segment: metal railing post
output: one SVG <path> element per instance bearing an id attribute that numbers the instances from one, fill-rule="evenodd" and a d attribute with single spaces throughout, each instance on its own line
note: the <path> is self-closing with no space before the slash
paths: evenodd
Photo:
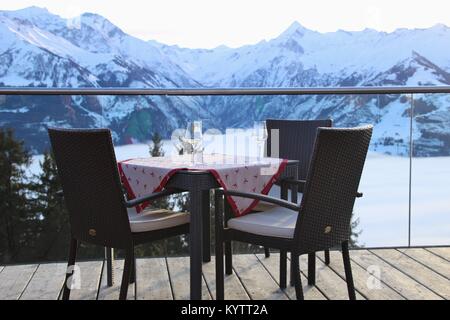
<path id="1" fill-rule="evenodd" d="M 413 128 L 414 106 L 414 95 L 415 94 L 411 93 L 410 98 L 410 139 L 409 166 L 409 201 L 408 222 L 408 247 L 411 247 L 411 223 L 412 203 L 412 170 L 413 148 Z"/>

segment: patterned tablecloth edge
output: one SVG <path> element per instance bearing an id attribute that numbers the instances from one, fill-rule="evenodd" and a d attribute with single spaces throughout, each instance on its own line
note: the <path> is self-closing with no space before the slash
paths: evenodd
<path id="1" fill-rule="evenodd" d="M 135 199 L 136 197 L 133 191 L 123 170 L 122 166 L 124 163 L 134 159 L 128 159 L 118 162 L 118 167 L 120 178 L 126 189 L 129 199 Z M 259 200 L 255 199 L 246 209 L 240 212 L 233 198 L 233 197 L 226 195 L 227 199 L 236 217 L 242 216 L 252 211 L 253 208 L 258 204 Z M 264 195 L 267 195 L 273 185 L 285 169 L 289 160 L 283 159 L 282 160 L 279 167 L 276 173 L 272 177 L 269 182 L 260 193 Z M 154 192 L 158 192 L 162 190 L 172 176 L 176 173 L 181 170 L 190 170 L 187 168 L 183 168 L 175 168 L 169 171 L 164 177 L 161 181 L 157 188 L 152 191 Z M 205 171 L 211 173 L 219 184 L 225 190 L 227 190 L 226 186 L 219 174 L 215 169 L 205 169 Z M 151 201 L 146 201 L 136 206 L 135 207 L 137 213 L 141 213 L 145 208 L 151 204 Z"/>

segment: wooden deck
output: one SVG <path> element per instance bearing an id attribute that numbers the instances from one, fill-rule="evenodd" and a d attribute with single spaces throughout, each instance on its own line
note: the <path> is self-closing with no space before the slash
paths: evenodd
<path id="1" fill-rule="evenodd" d="M 357 293 L 357 299 L 450 299 L 450 248 L 436 248 L 352 250 L 351 255 L 353 271 Z M 234 274 L 225 278 L 226 299 L 278 299 L 282 300 L 295 299 L 295 293 L 292 287 L 282 290 L 278 288 L 279 256 L 273 253 L 270 258 L 265 258 L 263 254 L 234 255 L 233 260 Z M 189 257 L 175 257 L 173 258 L 157 258 L 137 259 L 137 283 L 130 285 L 127 299 L 156 299 L 189 299 Z M 47 263 L 41 264 L 19 265 L 0 267 L 0 299 L 58 299 L 61 295 L 66 263 Z M 302 279 L 306 299 L 347 299 L 347 294 L 342 261 L 340 252 L 331 252 L 331 264 L 327 268 L 323 261 L 323 254 L 318 254 L 316 283 L 315 287 L 306 285 L 306 257 L 301 259 Z M 72 290 L 71 299 L 118 299 L 123 261 L 117 260 L 115 269 L 116 282 L 113 287 L 107 287 L 104 261 L 85 261 L 78 264 L 81 271 L 81 289 Z M 203 299 L 215 299 L 215 270 L 214 261 L 203 265 Z"/>

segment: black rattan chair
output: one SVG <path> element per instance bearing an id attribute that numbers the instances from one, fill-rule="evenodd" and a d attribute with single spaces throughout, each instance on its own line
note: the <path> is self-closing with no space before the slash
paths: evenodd
<path id="1" fill-rule="evenodd" d="M 216 221 L 216 287 L 218 299 L 224 299 L 223 247 L 225 242 L 238 241 L 279 249 L 283 256 L 291 251 L 295 290 L 298 299 L 303 299 L 303 294 L 300 275 L 299 256 L 305 254 L 311 254 L 337 246 L 341 246 L 349 295 L 349 299 L 356 299 L 353 282 L 348 247 L 352 212 L 360 180 L 372 133 L 372 126 L 348 129 L 334 128 L 319 128 L 302 198 L 300 205 L 284 200 L 263 195 L 218 189 L 215 195 Z M 225 214 L 225 221 L 222 207 L 224 195 L 244 197 L 261 200 L 278 206 L 265 212 L 250 214 L 235 219 Z M 226 261 L 226 268 L 231 270 L 231 254 Z M 286 260 L 280 258 L 280 269 L 286 268 Z M 286 274 L 280 273 L 280 284 L 285 280 Z"/>
<path id="2" fill-rule="evenodd" d="M 49 135 L 62 185 L 66 204 L 70 217 L 71 237 L 68 266 L 74 266 L 76 258 L 77 249 L 80 242 L 125 250 L 125 262 L 119 299 L 126 300 L 129 282 L 134 281 L 136 265 L 134 255 L 134 246 L 143 243 L 162 239 L 177 235 L 189 233 L 189 214 L 183 212 L 177 213 L 167 210 L 149 209 L 138 215 L 127 213 L 127 208 L 131 208 L 145 201 L 150 201 L 176 193 L 176 190 L 166 190 L 144 197 L 128 201 L 124 197 L 119 175 L 110 131 L 106 129 L 48 129 Z M 71 274 L 68 270 L 63 293 L 63 300 L 69 299 L 70 289 L 67 282 Z"/>
<path id="3" fill-rule="evenodd" d="M 287 199 L 288 195 L 287 189 L 290 187 L 291 191 L 291 201 L 297 203 L 298 193 L 302 193 L 310 164 L 312 154 L 318 127 L 332 127 L 332 119 L 302 120 L 266 119 L 266 123 L 269 134 L 266 145 L 266 151 L 268 156 L 274 156 L 286 159 L 299 160 L 297 183 L 290 183 L 286 180 L 281 180 L 279 184 L 281 185 L 281 198 Z M 253 211 L 259 212 L 268 210 L 273 208 L 272 204 L 260 201 Z M 309 274 L 309 283 L 313 284 L 315 270 L 308 270 Z M 329 250 L 325 250 L 325 264 L 329 265 L 330 261 Z M 269 248 L 265 247 L 265 254 L 266 258 L 270 256 Z M 286 254 L 282 253 L 281 258 L 287 260 Z M 316 259 L 313 255 L 308 259 Z M 275 190 L 269 193 L 275 195 Z M 293 277 L 291 277 L 291 283 L 293 286 Z M 286 287 L 283 282 L 282 287 Z M 312 261 L 309 265 L 313 265 Z"/>

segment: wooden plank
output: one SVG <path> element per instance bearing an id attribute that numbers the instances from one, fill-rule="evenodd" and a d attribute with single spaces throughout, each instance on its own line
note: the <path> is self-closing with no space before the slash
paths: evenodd
<path id="1" fill-rule="evenodd" d="M 346 282 L 337 274 L 330 268 L 324 264 L 322 260 L 316 258 L 316 286 L 328 299 L 333 300 L 348 300 L 348 292 Z M 300 256 L 300 263 L 301 269 L 307 271 L 307 255 Z M 356 294 L 356 300 L 365 300 L 365 297 L 363 296 L 357 291 Z M 322 254 L 321 252 L 316 255 Z"/>
<path id="2" fill-rule="evenodd" d="M 387 249 L 382 249 L 378 250 L 371 250 L 371 252 L 403 272 L 442 297 L 446 299 L 450 299 L 450 284 L 449 280 L 440 275 L 397 250 Z"/>
<path id="3" fill-rule="evenodd" d="M 241 254 L 233 256 L 233 267 L 236 274 L 249 294 L 251 299 L 264 300 L 262 299 L 275 300 L 287 300 L 288 296 L 280 289 L 278 284 L 274 281 L 270 275 L 254 254 Z M 227 300 L 227 292 L 225 292 L 225 297 Z"/>
<path id="4" fill-rule="evenodd" d="M 415 249 L 414 247 L 410 249 L 398 249 L 403 253 L 416 260 L 448 279 L 450 279 L 450 262 L 424 249 L 420 248 Z"/>
<path id="5" fill-rule="evenodd" d="M 169 276 L 167 267 L 166 258 L 151 258 L 147 259 L 137 259 L 137 300 L 171 300 L 173 299 Z"/>
<path id="6" fill-rule="evenodd" d="M 382 282 L 377 282 L 377 286 L 373 286 L 370 280 L 371 275 L 368 271 L 355 263 L 351 264 L 355 288 L 363 295 L 369 300 L 404 300 L 404 297 L 403 297 L 384 283 Z M 330 263 L 329 267 L 335 272 L 343 279 L 345 279 L 345 273 L 342 255 L 340 251 L 330 251 Z M 319 253 L 318 257 L 323 261 L 323 257 Z M 350 251 L 350 256 L 353 256 L 353 251 Z"/>
<path id="7" fill-rule="evenodd" d="M 64 283 L 67 264 L 65 263 L 47 263 L 45 264 L 40 264 L 32 278 L 20 298 L 22 300 L 57 300 Z"/>
<path id="8" fill-rule="evenodd" d="M 427 248 L 425 249 L 435 254 L 448 261 L 450 261 L 450 247 L 437 247 L 433 248 Z"/>
<path id="9" fill-rule="evenodd" d="M 104 264 L 101 277 L 97 300 L 118 300 L 119 298 L 123 271 L 124 265 L 124 259 L 118 259 L 114 261 L 114 267 L 113 271 L 114 275 L 114 281 L 113 286 L 109 287 L 107 284 L 107 276 L 106 261 Z M 127 297 L 127 300 L 135 300 L 135 283 L 129 285 Z"/>
<path id="10" fill-rule="evenodd" d="M 250 298 L 248 295 L 239 279 L 233 271 L 233 275 L 225 275 L 224 280 L 225 295 L 227 300 L 249 300 Z M 216 294 L 216 285 L 215 274 L 216 276 L 215 267 L 215 257 L 211 257 L 211 262 L 203 264 L 203 274 L 207 284 L 214 299 Z"/>
<path id="11" fill-rule="evenodd" d="M 172 258 L 167 258 L 167 262 L 170 280 L 171 285 L 174 297 L 177 300 L 190 300 L 190 257 L 174 257 Z M 205 281 L 203 277 L 202 282 L 202 300 L 211 300 L 211 296 Z"/>
<path id="12" fill-rule="evenodd" d="M 80 269 L 80 288 L 72 288 L 70 295 L 70 300 L 96 300 L 100 281 L 101 280 L 102 272 L 103 261 L 87 261 L 85 262 L 77 262 L 76 264 Z"/>
<path id="13" fill-rule="evenodd" d="M 5 266 L 0 275 L 0 300 L 18 300 L 24 290 L 38 267 L 37 263 L 31 265 L 27 265 Z"/>
<path id="14" fill-rule="evenodd" d="M 374 272 L 373 274 L 374 278 L 381 280 L 408 300 L 440 299 L 442 298 L 413 279 L 370 252 L 366 250 L 353 250 L 351 253 L 351 257 L 352 261 L 368 271 L 369 267 Z"/>
<path id="15" fill-rule="evenodd" d="M 270 257 L 266 258 L 264 254 L 257 254 L 257 256 L 260 261 L 269 272 L 279 286 L 279 253 L 271 253 Z M 301 265 L 302 279 L 302 284 L 304 296 L 305 300 L 326 300 L 326 297 L 314 286 L 309 286 L 307 283 L 307 278 L 305 274 L 306 266 Z M 287 268 L 287 277 L 288 281 L 287 288 L 284 290 L 290 299 L 294 300 L 296 299 L 295 288 L 289 284 L 290 267 L 290 263 L 288 261 Z"/>

